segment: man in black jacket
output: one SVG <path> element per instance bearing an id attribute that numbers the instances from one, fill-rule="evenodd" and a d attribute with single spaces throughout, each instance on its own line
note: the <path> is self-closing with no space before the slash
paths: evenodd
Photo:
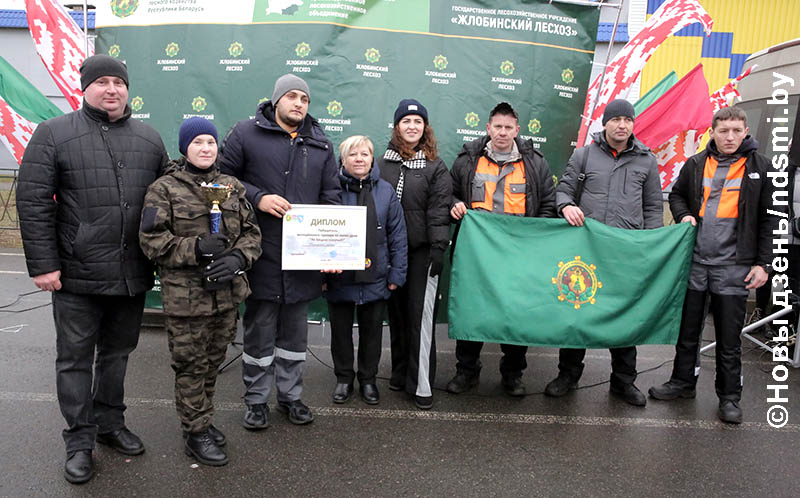
<path id="1" fill-rule="evenodd" d="M 22 160 L 17 198 L 20 225 L 29 274 L 38 288 L 52 293 L 56 338 L 57 391 L 60 408 L 69 428 L 63 432 L 67 453 L 65 476 L 70 483 L 84 483 L 93 477 L 92 451 L 97 441 L 127 455 L 138 455 L 145 451 L 140 439 L 125 427 L 124 381 L 128 357 L 137 345 L 146 291 L 153 286 L 153 268 L 138 246 L 138 233 L 143 200 L 147 188 L 164 170 L 168 157 L 158 132 L 129 116 L 127 68 L 122 62 L 103 54 L 86 58 L 80 69 L 84 103 L 80 110 L 41 123 L 33 135 Z"/>
<path id="2" fill-rule="evenodd" d="M 244 397 L 246 408 L 242 424 L 247 429 L 256 430 L 268 428 L 268 403 L 273 382 L 277 389 L 278 410 L 287 414 L 290 422 L 299 425 L 311 423 L 314 416 L 301 399 L 303 385 L 302 378 L 306 356 L 308 302 L 322 294 L 322 275 L 317 271 L 282 271 L 282 218 L 293 204 L 341 204 L 341 188 L 333 148 L 317 121 L 307 113 L 310 100 L 310 91 L 306 82 L 297 76 L 287 74 L 277 79 L 271 100 L 260 104 L 254 118 L 238 122 L 229 132 L 222 145 L 221 171 L 239 179 L 245 187 L 247 198 L 254 207 L 262 235 L 262 254 L 248 273 L 252 294 L 246 301 L 246 310 L 244 315 L 243 378 L 246 390 Z"/>
<path id="3" fill-rule="evenodd" d="M 536 217 L 556 217 L 554 185 L 547 161 L 533 146 L 532 140 L 522 141 L 517 138 L 520 128 L 516 111 L 507 102 L 501 102 L 490 113 L 487 128 L 488 136 L 464 145 L 451 170 L 453 185 L 453 200 L 450 213 L 453 220 L 460 221 L 469 209 L 473 209 L 513 216 Z M 478 384 L 481 365 L 479 357 L 483 342 L 458 340 L 456 345 L 457 373 L 446 387 L 447 391 L 454 394 L 464 392 Z M 527 367 L 526 357 L 527 346 L 501 344 L 503 355 L 500 366 L 504 391 L 511 396 L 525 396 L 525 387 L 521 380 L 523 370 Z"/>
<path id="4" fill-rule="evenodd" d="M 716 112 L 712 120 L 711 140 L 704 151 L 688 159 L 682 169 L 669 197 L 670 208 L 676 221 L 689 223 L 698 227 L 671 379 L 664 384 L 650 388 L 649 396 L 661 400 L 695 397 L 698 374 L 696 370 L 700 337 L 705 319 L 706 300 L 709 296 L 716 337 L 716 392 L 719 399 L 718 416 L 723 422 L 737 424 L 742 423 L 741 398 L 741 334 L 750 289 L 759 288 L 768 281 L 768 264 L 772 259 L 772 234 L 777 225 L 775 217 L 767 212 L 772 202 L 772 184 L 767 175 L 770 168 L 769 160 L 757 152 L 758 143 L 748 135 L 745 112 L 735 107 L 726 107 Z"/>

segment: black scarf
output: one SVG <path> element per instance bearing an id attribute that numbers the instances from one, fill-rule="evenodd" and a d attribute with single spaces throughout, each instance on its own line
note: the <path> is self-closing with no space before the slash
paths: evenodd
<path id="1" fill-rule="evenodd" d="M 364 271 L 354 271 L 354 281 L 357 283 L 374 283 L 377 279 L 376 274 L 377 258 L 378 254 L 377 249 L 378 226 L 376 210 L 371 190 L 374 184 L 370 176 L 362 180 L 355 179 L 347 175 L 348 185 L 348 189 L 352 192 L 357 193 L 357 206 L 366 206 L 367 210 L 366 241 L 366 266 Z"/>

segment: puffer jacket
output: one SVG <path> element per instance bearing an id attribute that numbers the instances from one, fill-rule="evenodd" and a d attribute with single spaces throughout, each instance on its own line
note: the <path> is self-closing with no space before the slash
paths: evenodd
<path id="1" fill-rule="evenodd" d="M 251 293 L 245 274 L 236 276 L 227 287 L 213 291 L 204 290 L 202 280 L 204 260 L 198 261 L 196 254 L 197 238 L 210 233 L 209 211 L 211 207 L 202 192 L 201 182 L 232 185 L 231 195 L 219 206 L 222 212 L 220 230 L 229 240 L 228 251 L 238 250 L 244 258 L 247 270 L 260 255 L 260 232 L 251 206 L 245 197 L 245 190 L 239 181 L 231 176 L 220 174 L 216 167 L 207 174 L 196 174 L 187 170 L 185 157 L 173 162 L 169 173 L 156 180 L 149 188 L 145 197 L 140 234 L 140 244 L 145 254 L 157 264 L 162 287 L 162 301 L 165 313 L 171 316 L 207 316 L 233 309 Z"/>
<path id="2" fill-rule="evenodd" d="M 62 288 L 66 291 L 80 294 L 135 295 L 149 290 L 153 284 L 153 266 L 139 248 L 138 237 L 141 210 L 146 189 L 166 168 L 168 157 L 160 136 L 152 127 L 130 118 L 130 108 L 118 121 L 110 122 L 107 113 L 84 103 L 81 109 L 43 122 L 36 128 L 21 163 L 17 200 L 21 231 L 29 274 L 35 276 L 60 270 Z"/>
<path id="3" fill-rule="evenodd" d="M 343 188 L 342 197 L 344 205 L 357 205 L 358 193 L 351 190 L 349 186 L 364 182 L 372 183 L 371 192 L 376 211 L 377 255 L 372 264 L 376 265 L 375 270 L 374 281 L 369 283 L 359 283 L 354 281 L 354 271 L 346 271 L 341 274 L 329 274 L 327 280 L 327 289 L 326 298 L 333 302 L 350 302 L 361 304 L 386 299 L 390 296 L 389 284 L 395 284 L 399 287 L 405 284 L 407 269 L 407 238 L 405 221 L 401 205 L 394 190 L 389 183 L 381 179 L 378 165 L 374 163 L 369 175 L 365 180 L 359 180 L 351 176 L 342 168 L 340 172 L 340 180 Z"/>
<path id="4" fill-rule="evenodd" d="M 282 271 L 282 219 L 258 210 L 258 201 L 266 194 L 278 194 L 292 204 L 341 204 L 341 188 L 338 176 L 338 166 L 333 153 L 333 147 L 314 118 L 307 115 L 294 138 L 277 124 L 273 104 L 269 100 L 259 105 L 255 118 L 237 122 L 222 142 L 220 166 L 221 171 L 239 179 L 246 189 L 246 197 L 254 207 L 261 232 L 262 255 L 255 263 L 249 273 L 252 296 L 257 299 L 289 304 L 308 301 L 322 295 L 323 275 L 318 271 Z"/>
<path id="5" fill-rule="evenodd" d="M 788 208 L 772 206 L 773 185 L 767 175 L 772 168 L 770 160 L 757 152 L 758 142 L 748 135 L 740 146 L 737 152 L 746 157 L 745 168 L 739 196 L 736 235 L 736 264 L 763 265 L 771 263 L 774 256 L 772 243 L 773 231 L 778 226 L 777 217 L 769 211 L 778 212 Z M 699 213 L 703 197 L 703 176 L 706 160 L 709 154 L 718 155 L 715 142 L 711 140 L 704 151 L 689 158 L 682 168 L 669 196 L 670 209 L 676 222 L 680 222 L 685 216 L 690 215 L 699 220 Z"/>
<path id="6" fill-rule="evenodd" d="M 570 158 L 556 190 L 556 206 L 559 214 L 565 206 L 575 204 L 574 195 L 583 158 L 588 154 L 585 164 L 585 183 L 579 205 L 585 216 L 613 227 L 628 229 L 649 229 L 663 226 L 663 204 L 659 173 L 656 158 L 644 144 L 631 135 L 627 149 L 615 156 L 606 140 L 604 130 L 593 135 L 594 140 L 590 145 L 577 149 Z"/>
<path id="7" fill-rule="evenodd" d="M 449 213 L 452 188 L 447 167 L 440 157 L 433 161 L 426 161 L 426 167 L 419 169 L 406 169 L 404 177 L 404 185 L 401 203 L 405 218 L 409 251 L 428 246 L 444 251 L 449 247 Z M 403 164 L 399 161 L 391 161 L 382 156 L 376 160 L 382 177 L 396 190 Z"/>

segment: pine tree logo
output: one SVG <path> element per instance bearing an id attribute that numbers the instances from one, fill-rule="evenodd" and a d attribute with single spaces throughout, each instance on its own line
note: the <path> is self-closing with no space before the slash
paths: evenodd
<path id="1" fill-rule="evenodd" d="M 108 51 L 108 55 L 112 57 L 117 58 L 120 56 L 121 50 L 119 44 L 115 44 L 110 46 Z"/>
<path id="2" fill-rule="evenodd" d="M 529 121 L 528 125 L 528 129 L 531 134 L 538 134 L 541 130 L 541 122 L 537 119 L 534 118 Z"/>
<path id="3" fill-rule="evenodd" d="M 365 53 L 365 57 L 368 62 L 373 64 L 379 62 L 381 57 L 380 51 L 374 48 L 368 48 Z"/>
<path id="4" fill-rule="evenodd" d="M 309 44 L 305 42 L 301 42 L 296 46 L 295 51 L 296 55 L 299 57 L 304 58 L 310 55 L 311 49 L 310 45 Z"/>
<path id="5" fill-rule="evenodd" d="M 515 71 L 515 67 L 512 61 L 506 60 L 500 64 L 500 70 L 503 75 L 508 76 L 512 75 Z"/>
<path id="6" fill-rule="evenodd" d="M 139 5 L 139 0 L 111 0 L 110 3 L 111 10 L 114 15 L 120 18 L 124 18 L 130 16 L 135 12 Z"/>
<path id="7" fill-rule="evenodd" d="M 343 110 L 343 107 L 340 101 L 333 100 L 328 103 L 326 109 L 330 116 L 337 117 L 341 115 Z"/>
<path id="8" fill-rule="evenodd" d="M 165 52 L 168 57 L 175 57 L 179 54 L 180 48 L 178 44 L 174 42 L 170 42 L 167 46 L 166 45 Z"/>
<path id="9" fill-rule="evenodd" d="M 130 104 L 132 111 L 137 112 L 141 111 L 143 107 L 144 103 L 143 99 L 139 96 L 135 96 L 131 101 Z"/>
<path id="10" fill-rule="evenodd" d="M 448 61 L 446 57 L 445 56 L 440 54 L 433 58 L 433 63 L 437 70 L 442 71 L 446 69 L 448 65 Z"/>
<path id="11" fill-rule="evenodd" d="M 243 45 L 239 42 L 232 42 L 228 48 L 228 52 L 231 57 L 238 57 L 242 55 L 243 51 Z"/>
<path id="12" fill-rule="evenodd" d="M 472 128 L 473 128 L 477 127 L 480 122 L 480 120 L 478 114 L 474 112 L 468 112 L 465 117 L 465 121 L 466 125 Z"/>
<path id="13" fill-rule="evenodd" d="M 206 99 L 200 96 L 196 96 L 192 101 L 192 109 L 196 112 L 201 112 L 205 110 L 207 106 L 207 102 Z"/>
<path id="14" fill-rule="evenodd" d="M 562 71 L 561 75 L 562 81 L 566 84 L 570 84 L 574 79 L 574 72 L 569 68 L 567 68 Z"/>

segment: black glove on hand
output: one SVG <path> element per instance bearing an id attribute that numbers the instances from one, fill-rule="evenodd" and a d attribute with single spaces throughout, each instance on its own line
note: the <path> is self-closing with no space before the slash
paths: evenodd
<path id="1" fill-rule="evenodd" d="M 243 272 L 244 263 L 243 258 L 237 250 L 214 261 L 207 265 L 203 276 L 206 281 L 217 282 L 223 283 L 231 281 L 235 276 Z"/>
<path id="2" fill-rule="evenodd" d="M 198 237 L 196 243 L 195 252 L 198 259 L 203 258 L 208 258 L 213 259 L 219 256 L 225 251 L 228 240 L 223 234 L 218 233 L 216 234 L 211 234 Z"/>
<path id="3" fill-rule="evenodd" d="M 444 251 L 438 248 L 432 247 L 429 252 L 429 256 L 430 276 L 436 276 L 440 275 L 443 269 Z"/>

